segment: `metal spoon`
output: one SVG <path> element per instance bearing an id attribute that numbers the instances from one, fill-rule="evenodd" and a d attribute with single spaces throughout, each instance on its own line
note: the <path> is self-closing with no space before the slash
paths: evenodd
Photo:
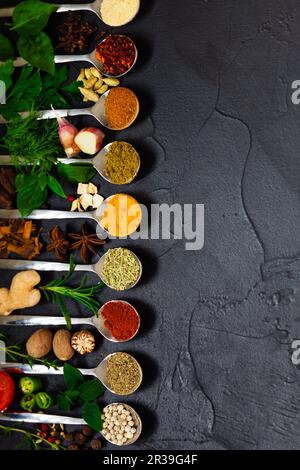
<path id="1" fill-rule="evenodd" d="M 0 363 L 0 370 L 7 370 L 11 369 L 16 370 L 33 375 L 62 375 L 64 372 L 62 367 L 57 368 L 40 365 L 33 365 L 18 363 Z M 118 353 L 115 352 L 106 356 L 96 368 L 92 369 L 78 369 L 84 375 L 90 376 L 94 376 L 99 379 L 108 391 L 117 395 L 121 395 L 112 389 L 111 389 L 107 381 L 107 371 L 108 363 L 109 359 Z M 143 378 L 143 374 L 142 369 L 138 361 L 132 356 L 131 356 L 139 370 L 140 375 L 140 379 L 133 390 L 128 394 L 125 395 L 130 395 L 137 391 L 137 389 L 141 386 Z"/>
<path id="2" fill-rule="evenodd" d="M 109 177 L 105 173 L 106 160 L 106 156 L 113 143 L 109 143 L 103 148 L 102 148 L 100 152 L 92 158 L 81 159 L 73 158 L 58 159 L 59 162 L 65 164 L 91 164 L 102 178 L 109 182 L 109 183 L 114 184 Z M 12 158 L 8 155 L 0 155 L 0 166 L 3 165 L 3 166 L 12 165 Z M 135 150 L 138 156 L 139 164 L 135 176 L 129 181 L 125 183 L 127 184 L 131 183 L 134 180 L 138 173 L 140 169 L 141 162 L 140 157 L 137 151 Z"/>
<path id="3" fill-rule="evenodd" d="M 36 413 L 22 412 L 15 412 L 9 411 L 7 412 L 0 413 L 0 421 L 4 421 L 17 423 L 52 424 L 59 424 L 81 426 L 87 424 L 84 420 L 80 418 L 76 418 L 68 416 L 62 416 Z M 125 443 L 124 446 L 130 445 L 137 441 L 141 434 L 142 428 L 142 422 L 140 417 L 138 413 L 130 406 L 124 403 L 113 403 L 110 405 L 123 405 L 126 410 L 130 411 L 131 415 L 133 418 L 136 430 L 133 438 Z M 105 436 L 105 435 L 101 433 L 108 442 L 112 443 L 112 441 Z"/>
<path id="4" fill-rule="evenodd" d="M 134 122 L 138 116 L 140 109 L 138 98 L 137 99 L 137 105 L 136 112 L 131 121 L 124 128 L 120 129 L 115 129 L 109 126 L 108 121 L 106 114 L 105 102 L 111 90 L 109 90 L 104 94 L 103 94 L 97 102 L 93 106 L 86 108 L 76 109 L 52 110 L 40 111 L 38 119 L 55 119 L 58 117 L 69 117 L 83 115 L 88 115 L 94 117 L 100 124 L 108 129 L 113 130 L 122 130 L 131 126 Z M 30 112 L 22 112 L 18 114 L 23 118 L 28 116 Z M 7 122 L 0 113 L 0 124 L 5 124 Z"/>
<path id="5" fill-rule="evenodd" d="M 118 34 L 113 36 L 118 36 L 123 37 L 129 39 L 132 43 L 134 47 L 135 53 L 135 58 L 133 64 L 124 72 L 120 74 L 114 75 L 106 73 L 102 63 L 97 57 L 97 50 L 95 49 L 91 52 L 87 54 L 62 54 L 54 56 L 54 62 L 57 64 L 69 63 L 78 62 L 88 62 L 98 69 L 100 73 L 104 76 L 108 77 L 119 78 L 123 77 L 129 73 L 133 68 L 136 64 L 138 57 L 138 51 L 136 45 L 132 39 L 125 35 Z M 23 67 L 29 63 L 21 57 L 19 57 L 14 60 L 14 67 Z M 104 38 L 99 44 L 100 44 L 108 38 Z"/>
<path id="6" fill-rule="evenodd" d="M 95 0 L 94 2 L 86 4 L 68 4 L 60 5 L 56 11 L 57 13 L 61 13 L 71 11 L 85 10 L 94 12 L 100 19 L 102 21 L 103 21 L 100 13 L 101 9 L 101 5 L 103 0 Z M 15 7 L 11 7 L 7 8 L 4 8 L 0 9 L 0 17 L 9 17 L 13 15 L 13 12 Z M 133 20 L 137 14 L 139 10 L 138 8 L 138 10 L 132 18 L 127 22 L 123 24 L 123 25 L 127 24 Z"/>
<path id="7" fill-rule="evenodd" d="M 7 317 L 0 316 L 0 325 L 13 326 L 46 326 L 50 325 L 57 326 L 65 325 L 65 319 L 61 317 L 28 316 L 24 315 L 11 315 Z M 138 318 L 139 322 L 138 328 L 132 337 L 125 340 L 118 340 L 114 338 L 110 331 L 106 328 L 104 324 L 105 320 L 102 315 L 102 311 L 108 303 L 116 302 L 125 304 L 135 308 L 127 302 L 123 301 L 109 301 L 101 307 L 98 313 L 98 316 L 94 316 L 89 318 L 72 318 L 72 325 L 90 325 L 96 327 L 103 337 L 112 342 L 116 343 L 120 343 L 129 341 L 133 339 L 136 335 L 140 327 L 140 317 L 136 309 L 134 309 Z"/>
<path id="8" fill-rule="evenodd" d="M 44 261 L 32 261 L 22 260 L 4 259 L 0 259 L 0 270 L 29 270 L 33 269 L 39 271 L 69 271 L 69 264 L 65 263 L 50 262 Z M 96 264 L 90 265 L 75 265 L 75 271 L 86 271 L 91 272 L 97 275 L 101 280 L 104 284 L 110 287 L 102 278 L 102 274 L 106 253 L 105 253 Z M 136 259 L 139 265 L 139 275 L 135 282 L 130 286 L 127 290 L 131 289 L 136 286 L 140 279 L 142 274 L 142 265 L 138 257 L 132 252 L 131 253 Z M 56 212 L 54 211 L 35 211 L 38 212 Z M 1 217 L 1 210 L 0 212 L 0 219 Z"/>

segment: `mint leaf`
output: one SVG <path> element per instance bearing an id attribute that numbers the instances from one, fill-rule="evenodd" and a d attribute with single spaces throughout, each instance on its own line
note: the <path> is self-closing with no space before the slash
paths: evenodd
<path id="1" fill-rule="evenodd" d="M 47 34 L 41 31 L 37 35 L 33 36 L 20 36 L 17 43 L 18 50 L 20 55 L 28 62 L 35 67 L 49 73 L 53 74 L 55 70 L 54 59 L 54 49 L 50 39 Z"/>
<path id="2" fill-rule="evenodd" d="M 102 383 L 96 378 L 91 380 L 90 380 L 83 383 L 79 386 L 80 397 L 81 397 L 83 401 L 93 401 L 100 397 L 104 392 L 104 387 Z"/>
<path id="3" fill-rule="evenodd" d="M 68 412 L 70 411 L 70 402 L 65 395 L 60 393 L 57 397 L 57 405 L 60 410 Z"/>
<path id="4" fill-rule="evenodd" d="M 80 371 L 74 367 L 67 363 L 65 363 L 63 368 L 64 372 L 64 379 L 66 384 L 68 388 L 69 389 L 73 390 L 78 388 L 80 384 L 84 382 L 84 378 Z"/>
<path id="5" fill-rule="evenodd" d="M 101 411 L 98 405 L 94 402 L 86 402 L 83 406 L 83 416 L 82 416 L 86 423 L 93 429 L 99 433 L 102 429 L 102 424 Z"/>
<path id="6" fill-rule="evenodd" d="M 27 0 L 22 2 L 14 9 L 13 16 L 13 25 L 12 30 L 16 30 L 21 35 L 29 36 L 35 33 L 39 33 L 47 24 L 49 20 L 50 15 L 57 10 L 58 6 L 37 0 Z"/>
<path id="7" fill-rule="evenodd" d="M 7 37 L 2 34 L 0 34 L 0 60 L 3 61 L 14 57 L 14 47 L 12 43 Z"/>
<path id="8" fill-rule="evenodd" d="M 51 175 L 48 175 L 48 187 L 55 193 L 59 196 L 63 198 L 65 198 L 67 197 L 61 185 L 55 177 Z"/>
<path id="9" fill-rule="evenodd" d="M 12 83 L 12 77 L 14 70 L 13 61 L 12 59 L 8 59 L 4 64 L 0 64 L 0 80 L 4 82 L 7 90 L 11 87 Z"/>
<path id="10" fill-rule="evenodd" d="M 97 172 L 93 166 L 89 164 L 85 165 L 79 164 L 78 165 L 74 164 L 68 164 L 58 163 L 57 168 L 58 173 L 60 177 L 71 183 L 77 183 L 81 182 L 84 183 L 88 183 L 94 177 Z"/>

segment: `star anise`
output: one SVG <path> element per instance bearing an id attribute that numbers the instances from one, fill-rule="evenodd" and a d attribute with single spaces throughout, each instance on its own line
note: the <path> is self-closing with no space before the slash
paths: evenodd
<path id="1" fill-rule="evenodd" d="M 87 223 L 83 223 L 81 229 L 81 233 L 71 233 L 67 235 L 75 241 L 69 246 L 71 250 L 80 250 L 82 261 L 88 264 L 89 260 L 89 252 L 97 256 L 97 247 L 102 245 L 106 243 L 105 240 L 99 239 L 96 233 L 90 235 L 88 232 Z"/>
<path id="2" fill-rule="evenodd" d="M 50 242 L 47 246 L 47 252 L 54 252 L 55 254 L 56 259 L 60 261 L 67 261 L 68 257 L 69 247 L 69 241 L 65 239 L 65 238 L 64 234 L 59 226 L 54 226 L 49 232 Z"/>

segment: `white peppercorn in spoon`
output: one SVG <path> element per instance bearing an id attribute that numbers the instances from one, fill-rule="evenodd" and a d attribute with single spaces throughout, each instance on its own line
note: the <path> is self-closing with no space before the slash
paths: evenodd
<path id="1" fill-rule="evenodd" d="M 41 414 L 40 413 L 20 412 L 7 411 L 7 412 L 0 413 L 0 421 L 4 421 L 17 423 L 50 424 L 59 424 L 81 426 L 85 425 L 87 423 L 81 418 L 76 418 L 68 416 L 50 415 L 45 413 Z M 123 403 L 114 403 L 104 408 L 108 408 L 110 406 L 118 406 L 122 405 L 126 411 L 129 411 L 133 419 L 136 431 L 132 438 L 128 440 L 121 445 L 127 446 L 132 444 L 138 440 L 141 434 L 142 430 L 142 422 L 140 417 L 136 410 L 127 404 Z M 113 444 L 114 443 L 104 430 L 100 431 L 104 439 Z"/>
<path id="2" fill-rule="evenodd" d="M 93 369 L 84 369 L 82 368 L 78 369 L 83 375 L 90 376 L 94 376 L 99 379 L 106 389 L 112 393 L 118 395 L 126 396 L 131 395 L 136 392 L 141 385 L 143 380 L 143 372 L 141 367 L 139 363 L 133 356 L 129 355 L 132 359 L 136 365 L 139 371 L 139 380 L 135 386 L 130 393 L 126 394 L 121 394 L 112 389 L 109 384 L 107 380 L 107 369 L 110 358 L 114 356 L 119 353 L 112 353 L 105 357 L 97 367 Z M 63 367 L 54 368 L 41 365 L 33 365 L 18 363 L 0 363 L 0 370 L 15 370 L 33 375 L 62 375 L 64 372 Z"/>

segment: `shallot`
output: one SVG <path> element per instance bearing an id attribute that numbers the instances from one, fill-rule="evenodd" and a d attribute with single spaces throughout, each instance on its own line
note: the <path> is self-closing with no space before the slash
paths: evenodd
<path id="1" fill-rule="evenodd" d="M 75 144 L 82 152 L 86 154 L 93 155 L 97 153 L 101 149 L 105 135 L 101 130 L 93 127 L 88 127 L 83 129 L 76 135 L 75 140 Z"/>
<path id="2" fill-rule="evenodd" d="M 80 148 L 76 145 L 75 138 L 78 134 L 78 129 L 64 118 L 57 117 L 59 128 L 59 138 L 62 145 L 68 158 L 74 157 L 80 154 Z"/>

